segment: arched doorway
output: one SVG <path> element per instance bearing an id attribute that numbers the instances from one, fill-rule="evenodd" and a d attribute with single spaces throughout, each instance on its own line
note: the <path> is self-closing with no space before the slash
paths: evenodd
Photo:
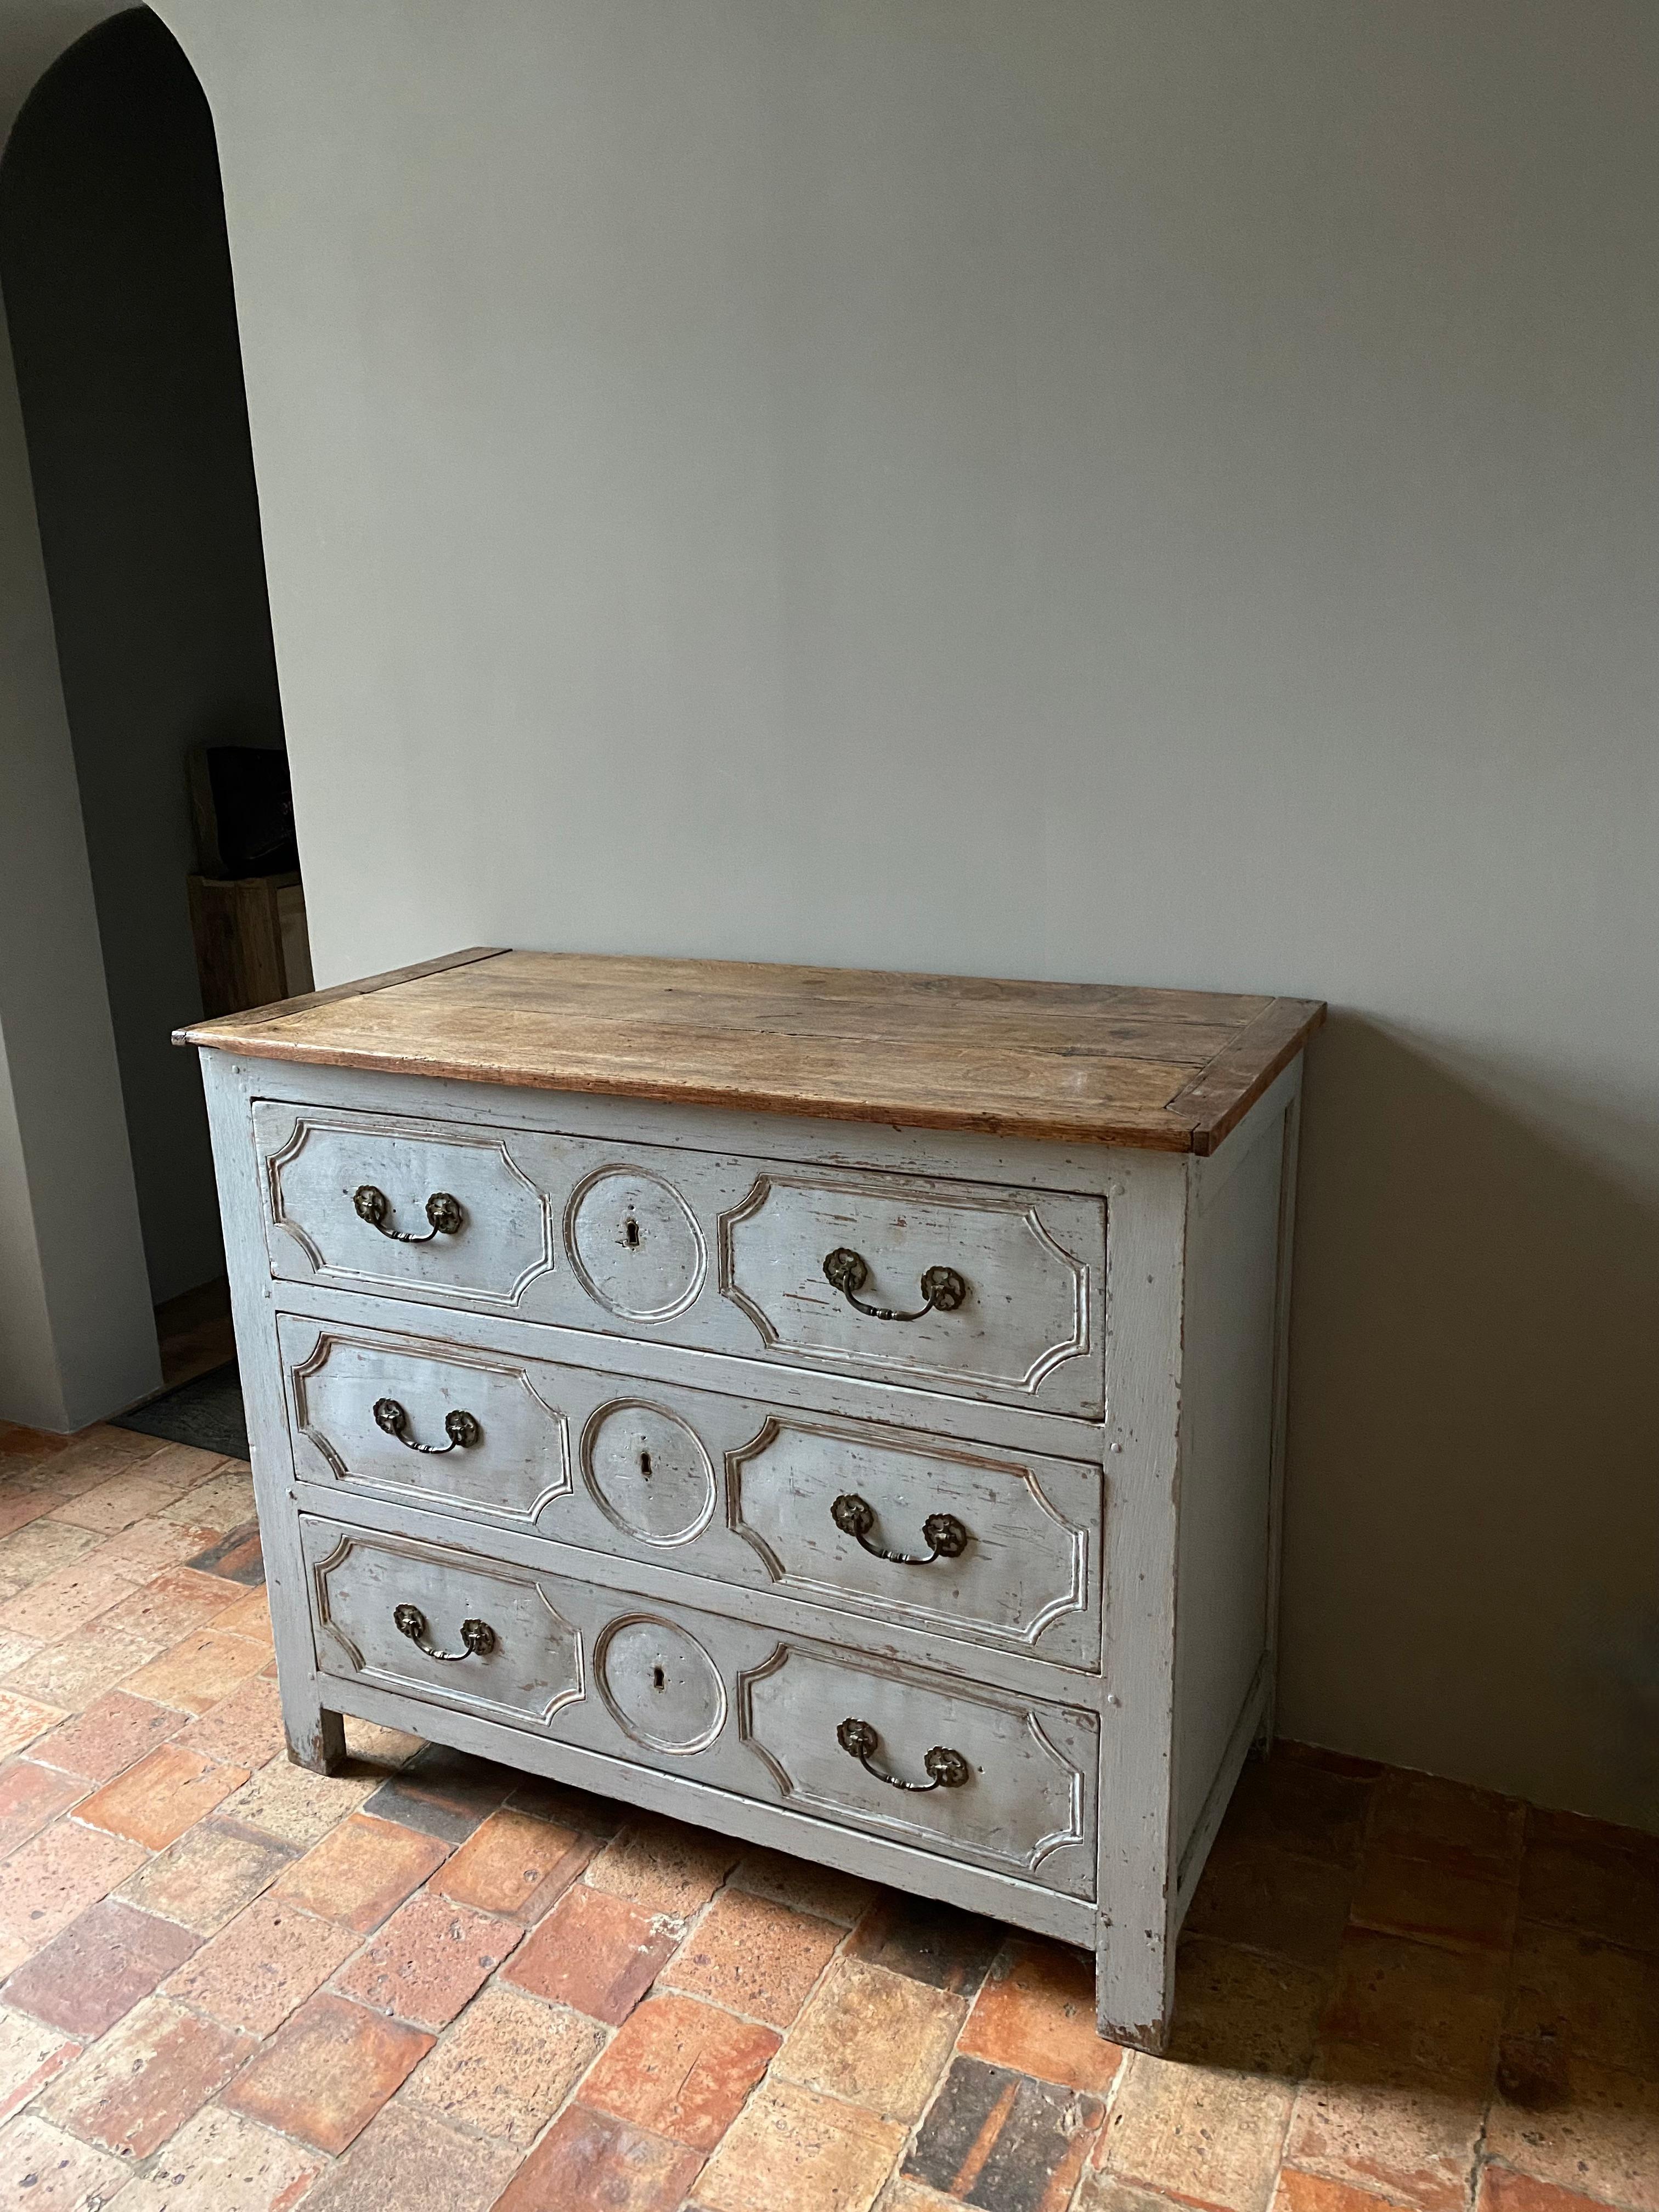
<path id="1" fill-rule="evenodd" d="M 206 97 L 182 49 L 155 14 L 138 7 L 101 21 L 58 58 L 25 103 L 0 159 L 0 270 L 80 796 L 151 1299 L 166 1314 L 209 1313 L 222 1262 L 211 1164 L 194 1057 L 170 1048 L 170 1030 L 203 1012 L 200 894 L 194 932 L 189 878 L 204 872 L 276 881 L 294 872 L 295 854 L 268 835 L 283 784 L 283 732 L 216 148 Z M 216 843 L 226 790 L 254 793 L 255 835 L 228 863 Z"/>

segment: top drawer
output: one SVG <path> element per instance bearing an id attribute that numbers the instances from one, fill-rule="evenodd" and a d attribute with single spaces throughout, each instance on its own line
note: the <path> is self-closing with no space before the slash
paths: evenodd
<path id="1" fill-rule="evenodd" d="M 1104 1411 L 1102 1334 L 1106 1218 L 1101 1200 L 1002 1186 L 833 1169 L 695 1152 L 261 1101 L 254 1108 L 271 1272 L 279 1278 L 515 1316 L 1097 1418 Z"/>

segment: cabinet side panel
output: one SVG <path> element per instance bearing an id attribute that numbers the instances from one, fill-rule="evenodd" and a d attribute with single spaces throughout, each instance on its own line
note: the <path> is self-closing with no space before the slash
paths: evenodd
<path id="1" fill-rule="evenodd" d="M 1277 1536 L 1274 1482 L 1281 1203 L 1289 1097 L 1274 1095 L 1266 1115 L 1255 1116 L 1231 1139 L 1243 1152 L 1216 1161 L 1226 1172 L 1199 1186 L 1189 1228 L 1176 1638 L 1176 1834 L 1184 1858 L 1249 1706 L 1265 1698 Z"/>

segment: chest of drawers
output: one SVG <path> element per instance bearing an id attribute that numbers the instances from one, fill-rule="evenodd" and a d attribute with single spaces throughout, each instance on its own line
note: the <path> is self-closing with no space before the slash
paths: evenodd
<path id="1" fill-rule="evenodd" d="M 1323 1008 L 1303 1000 L 479 950 L 194 1028 L 209 1097 L 289 1751 L 320 1770 L 343 1757 L 342 1715 L 357 1714 L 1091 1948 L 1103 2033 L 1153 2049 L 1166 2035 L 1175 1934 L 1244 1756 L 1270 1729 L 1289 1263 L 1302 1050 Z"/>

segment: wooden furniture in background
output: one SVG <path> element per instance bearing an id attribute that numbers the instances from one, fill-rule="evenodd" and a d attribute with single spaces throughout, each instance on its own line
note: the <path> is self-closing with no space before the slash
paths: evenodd
<path id="1" fill-rule="evenodd" d="M 1271 1732 L 1286 1323 L 1302 1048 L 1324 1010 L 1308 1000 L 481 950 L 181 1031 L 203 1048 L 289 1743 L 301 1764 L 327 1770 L 343 1757 L 342 1714 L 357 1714 L 1093 1948 L 1103 2033 L 1152 2049 L 1167 2035 L 1176 1934 L 1247 1752 Z"/>
<path id="2" fill-rule="evenodd" d="M 204 1017 L 212 1018 L 257 1007 L 311 990 L 312 978 L 302 886 L 297 872 L 228 879 L 194 874 L 187 878 L 190 910 Z"/>

